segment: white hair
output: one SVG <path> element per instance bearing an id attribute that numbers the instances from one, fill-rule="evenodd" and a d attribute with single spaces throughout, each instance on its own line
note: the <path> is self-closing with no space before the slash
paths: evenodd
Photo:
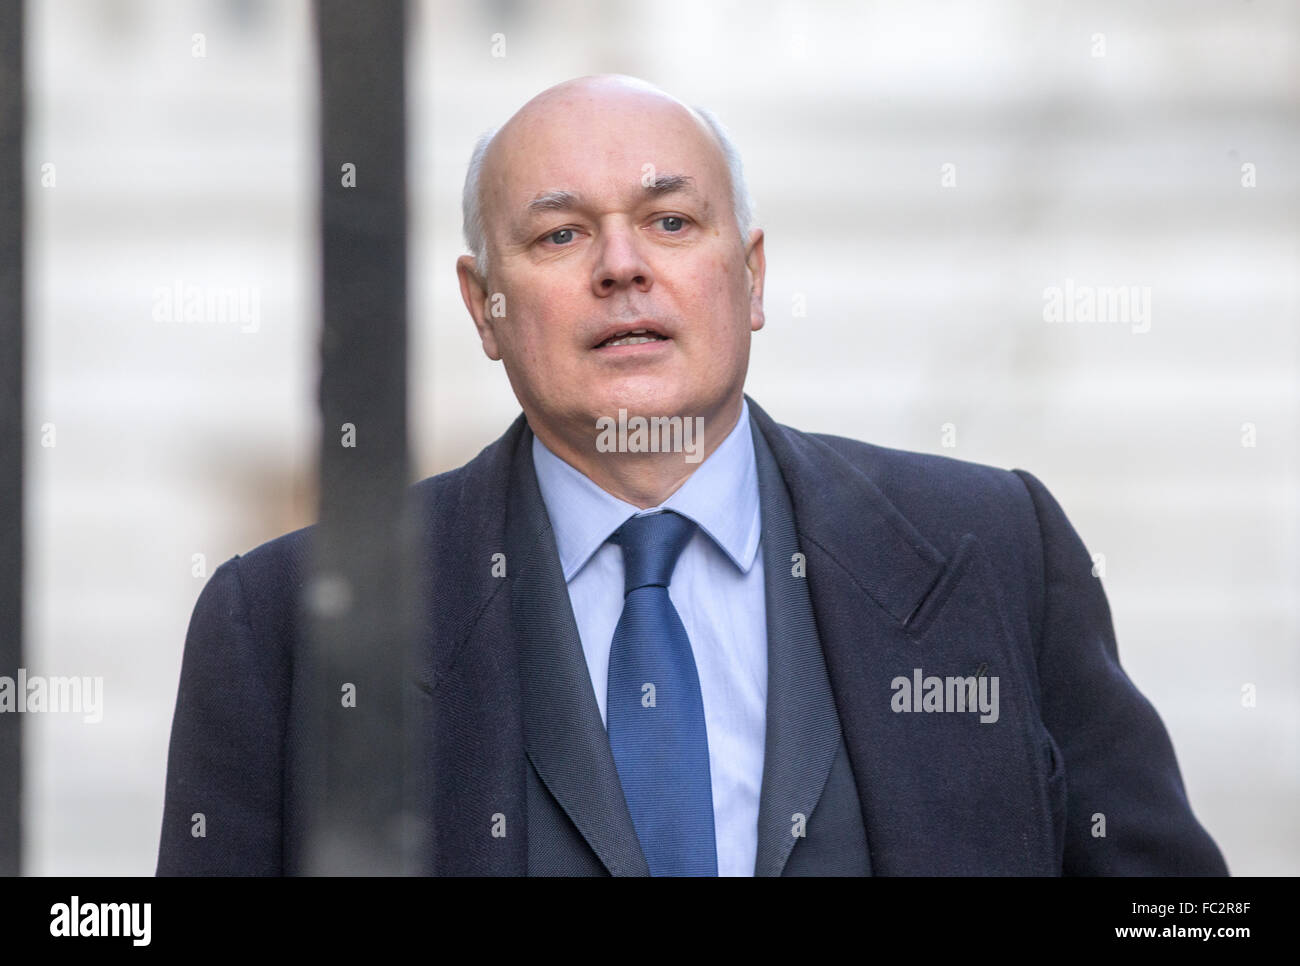
<path id="1" fill-rule="evenodd" d="M 485 133 L 477 140 L 471 156 L 464 185 L 462 198 L 464 239 L 470 254 L 474 256 L 476 269 L 480 278 L 486 279 L 489 263 L 481 194 L 481 178 L 487 150 L 501 127 L 497 127 Z M 693 105 L 690 109 L 702 119 L 718 141 L 728 168 L 732 191 L 732 205 L 742 245 L 747 245 L 755 214 L 755 206 L 745 181 L 741 156 L 723 125 L 708 109 Z"/>

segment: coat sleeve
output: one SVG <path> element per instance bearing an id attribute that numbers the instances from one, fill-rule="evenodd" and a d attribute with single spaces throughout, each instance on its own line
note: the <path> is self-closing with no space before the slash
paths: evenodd
<path id="1" fill-rule="evenodd" d="M 276 875 L 282 872 L 281 817 L 282 807 L 284 712 L 278 649 L 270 646 L 255 629 L 241 579 L 239 556 L 218 567 L 197 600 L 188 629 L 169 748 L 163 821 L 157 875 Z"/>
<path id="2" fill-rule="evenodd" d="M 1196 819 L 1188 801 L 1170 738 L 1157 712 L 1120 666 L 1110 610 L 1100 580 L 1092 576 L 1092 559 L 1060 506 L 1040 481 L 1024 470 L 1016 470 L 1031 495 L 1041 536 L 1044 594 L 1036 656 L 1041 689 L 1043 722 L 1063 754 L 1067 795 L 1064 873 L 1068 875 L 1227 875 L 1227 868 L 1218 847 Z"/>

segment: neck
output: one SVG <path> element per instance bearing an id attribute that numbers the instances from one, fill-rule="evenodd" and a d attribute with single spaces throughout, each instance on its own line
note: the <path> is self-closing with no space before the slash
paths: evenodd
<path id="1" fill-rule="evenodd" d="M 612 496 L 642 509 L 658 506 L 668 499 L 718 447 L 736 426 L 742 411 L 743 400 L 738 398 L 727 403 L 711 414 L 681 417 L 678 424 L 635 423 L 635 414 L 628 414 L 624 425 L 611 419 L 603 428 L 590 423 L 572 435 L 558 433 L 530 418 L 530 427 L 547 448 Z M 656 430 L 660 440 L 689 438 L 691 445 L 687 453 L 679 446 L 658 445 L 659 452 L 631 451 L 644 448 L 637 438 L 638 424 L 644 427 L 643 439 L 647 441 Z M 700 438 L 694 433 L 697 426 L 703 427 Z M 601 443 L 618 443 L 610 447 Z"/>

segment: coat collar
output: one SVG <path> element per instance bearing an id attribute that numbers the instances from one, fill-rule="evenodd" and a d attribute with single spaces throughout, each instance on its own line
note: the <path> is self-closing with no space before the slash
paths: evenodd
<path id="1" fill-rule="evenodd" d="M 800 539 L 818 547 L 851 576 L 864 593 L 900 625 L 905 623 L 937 580 L 945 562 L 942 556 L 877 488 L 868 477 L 819 438 L 778 424 L 750 399 L 751 414 L 767 440 L 791 494 Z M 845 527 L 845 508 L 853 508 L 854 526 Z"/>
<path id="2" fill-rule="evenodd" d="M 936 582 L 946 563 L 942 556 L 861 471 L 818 438 L 777 423 L 747 395 L 751 418 L 768 444 L 790 492 L 799 539 L 817 547 L 849 575 L 854 584 L 898 624 L 904 625 Z M 433 597 L 437 605 L 426 621 L 431 648 L 423 654 L 418 674 L 429 684 L 455 660 L 479 617 L 504 583 L 490 577 L 490 561 L 482 561 L 484 547 L 505 548 L 505 526 L 512 470 L 531 458 L 526 446 L 532 435 L 521 412 L 506 432 L 460 470 L 422 481 L 415 488 L 425 510 L 433 571 L 439 576 Z M 549 526 L 543 517 L 524 538 L 536 541 Z M 441 561 L 479 561 L 480 567 L 443 567 L 436 565 Z M 854 507 L 855 526 L 844 527 L 844 506 Z"/>

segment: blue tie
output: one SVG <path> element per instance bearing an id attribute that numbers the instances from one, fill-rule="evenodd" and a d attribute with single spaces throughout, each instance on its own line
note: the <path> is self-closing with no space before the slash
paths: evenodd
<path id="1" fill-rule="evenodd" d="M 695 523 L 671 511 L 631 517 L 609 539 L 622 547 L 625 573 L 625 605 L 613 637 L 608 676 L 606 717 L 609 740 L 629 811 L 652 876 L 717 876 L 717 865 L 709 754 L 701 690 L 690 641 L 667 590 L 677 559 L 695 531 Z"/>

